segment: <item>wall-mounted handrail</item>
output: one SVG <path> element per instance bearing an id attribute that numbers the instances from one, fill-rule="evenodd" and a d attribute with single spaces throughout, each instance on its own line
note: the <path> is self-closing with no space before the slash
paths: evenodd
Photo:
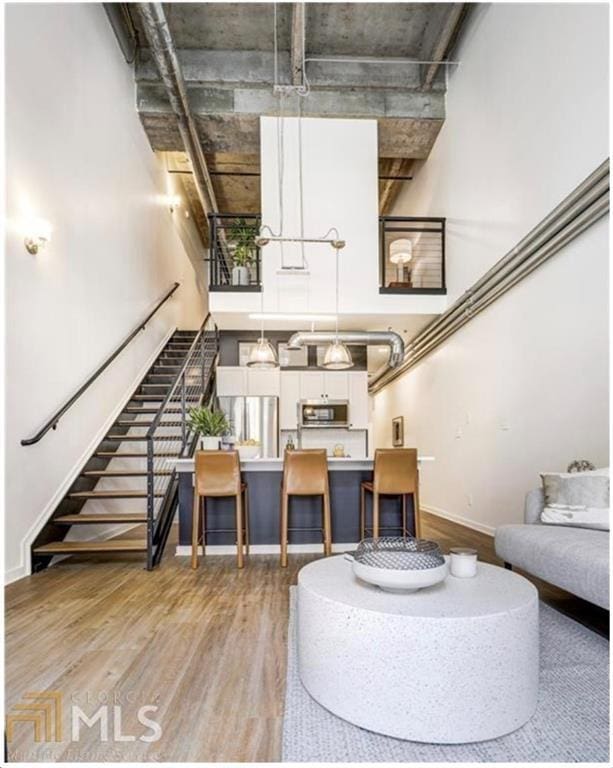
<path id="1" fill-rule="evenodd" d="M 173 295 L 181 283 L 175 282 L 173 286 L 156 305 L 154 309 L 145 317 L 113 352 L 104 361 L 78 390 L 58 409 L 32 437 L 21 440 L 21 446 L 28 446 L 39 442 L 46 433 L 51 429 L 55 430 L 60 420 L 64 415 L 80 397 L 129 344 L 146 326 L 149 321 L 169 298 Z"/>

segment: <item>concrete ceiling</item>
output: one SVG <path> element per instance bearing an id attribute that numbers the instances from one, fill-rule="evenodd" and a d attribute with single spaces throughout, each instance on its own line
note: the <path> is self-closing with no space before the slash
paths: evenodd
<path id="1" fill-rule="evenodd" d="M 388 212 L 410 172 L 413 160 L 427 158 L 445 118 L 445 66 L 440 66 L 453 49 L 467 12 L 466 3 L 278 3 L 277 7 L 278 82 L 282 84 L 302 83 L 302 12 L 304 16 L 305 66 L 311 93 L 304 99 L 292 94 L 284 98 L 284 114 L 297 114 L 300 107 L 304 116 L 367 118 L 379 121 L 380 213 Z M 279 97 L 273 93 L 274 3 L 169 3 L 163 5 L 187 91 L 190 108 L 214 188 L 218 211 L 232 213 L 253 213 L 260 211 L 259 146 L 259 116 L 279 114 Z M 128 36 L 136 41 L 135 72 L 138 112 L 153 149 L 169 153 L 169 167 L 181 173 L 186 196 L 205 241 L 206 222 L 171 103 L 149 50 L 138 4 L 119 4 Z"/>

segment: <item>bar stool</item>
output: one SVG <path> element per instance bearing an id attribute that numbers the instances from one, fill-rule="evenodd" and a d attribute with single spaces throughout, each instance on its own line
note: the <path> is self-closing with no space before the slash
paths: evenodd
<path id="1" fill-rule="evenodd" d="M 237 547 L 237 568 L 243 568 L 243 539 L 245 543 L 246 554 L 249 554 L 249 520 L 247 484 L 241 481 L 239 456 L 237 451 L 208 451 L 198 451 L 195 455 L 194 495 L 192 526 L 192 556 L 191 565 L 194 569 L 198 567 L 198 545 L 202 534 L 203 554 L 205 550 L 207 533 L 235 531 Z M 236 508 L 236 528 L 211 529 L 207 532 L 206 497 L 234 497 Z M 200 518 L 201 506 L 203 514 L 202 526 Z"/>
<path id="2" fill-rule="evenodd" d="M 361 539 L 365 538 L 366 530 L 372 530 L 373 537 L 378 537 L 380 532 L 379 497 L 391 495 L 402 497 L 402 525 L 397 527 L 402 529 L 403 538 L 407 536 L 407 517 L 406 498 L 408 494 L 412 495 L 415 521 L 415 535 L 420 536 L 419 499 L 419 481 L 417 455 L 417 449 L 379 449 L 375 451 L 373 482 L 361 482 L 360 525 Z M 372 529 L 367 529 L 365 523 L 365 499 L 367 491 L 373 494 L 373 520 Z"/>
<path id="3" fill-rule="evenodd" d="M 331 552 L 331 521 L 328 470 L 326 451 L 320 449 L 286 450 L 284 458 L 283 479 L 281 489 L 281 507 L 280 538 L 281 552 L 280 563 L 281 567 L 287 567 L 287 556 L 288 534 L 291 531 L 317 530 L 323 533 L 324 556 L 329 556 Z M 322 528 L 289 528 L 289 504 L 290 496 L 322 496 Z"/>

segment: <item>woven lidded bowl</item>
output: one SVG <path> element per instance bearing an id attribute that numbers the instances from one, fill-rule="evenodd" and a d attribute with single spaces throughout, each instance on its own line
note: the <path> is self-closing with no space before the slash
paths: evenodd
<path id="1" fill-rule="evenodd" d="M 353 554 L 354 561 L 363 565 L 375 568 L 401 570 L 426 570 L 432 568 L 437 568 L 445 564 L 445 560 L 437 542 L 409 537 L 379 537 L 363 539 Z"/>

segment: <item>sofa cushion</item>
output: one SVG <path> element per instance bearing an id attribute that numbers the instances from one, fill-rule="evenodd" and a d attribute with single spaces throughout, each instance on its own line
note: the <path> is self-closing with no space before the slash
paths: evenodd
<path id="1" fill-rule="evenodd" d="M 609 468 L 600 470 L 570 473 L 542 473 L 541 477 L 545 496 L 545 504 L 541 517 L 542 523 L 568 525 L 605 530 L 609 530 Z"/>
<path id="2" fill-rule="evenodd" d="M 558 526 L 515 524 L 501 526 L 496 529 L 495 542 L 496 553 L 502 559 L 554 585 L 607 609 L 609 608 L 609 533 L 604 531 Z"/>

